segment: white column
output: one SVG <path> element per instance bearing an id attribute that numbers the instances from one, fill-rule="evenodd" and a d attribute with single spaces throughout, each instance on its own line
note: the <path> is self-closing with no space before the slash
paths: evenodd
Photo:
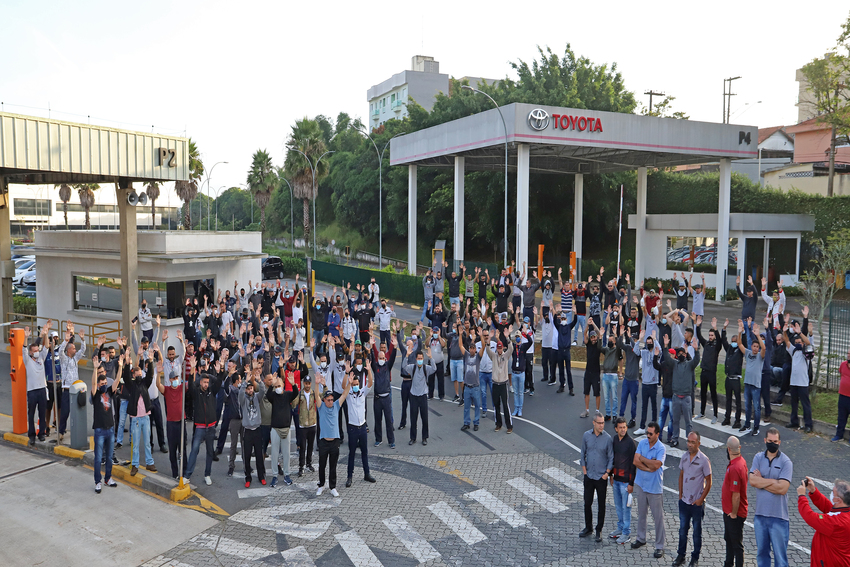
<path id="1" fill-rule="evenodd" d="M 583 174 L 578 173 L 574 177 L 574 225 L 573 250 L 576 255 L 576 278 L 581 277 L 582 238 L 583 230 Z"/>
<path id="2" fill-rule="evenodd" d="M 795 270 L 795 285 L 797 285 L 799 278 L 800 253 L 801 251 L 801 238 L 798 234 L 796 241 L 796 247 Z"/>
<path id="3" fill-rule="evenodd" d="M 528 240 L 529 218 L 529 181 L 530 147 L 526 144 L 517 144 L 517 207 L 516 244 L 516 266 L 521 271 L 523 263 L 528 261 Z"/>
<path id="4" fill-rule="evenodd" d="M 417 235 L 417 165 L 409 165 L 408 204 L 408 270 L 411 275 L 416 275 Z"/>
<path id="5" fill-rule="evenodd" d="M 646 213 L 647 191 L 647 168 L 639 166 L 637 180 L 636 233 L 635 266 L 635 286 L 638 286 L 642 280 L 646 277 L 645 270 L 645 263 L 643 247 L 646 245 Z M 659 277 L 662 274 L 652 274 Z"/>
<path id="6" fill-rule="evenodd" d="M 768 278 L 769 268 L 769 263 L 770 239 L 766 237 L 763 244 L 763 273 L 761 277 Z M 759 290 L 761 289 L 760 282 L 756 282 L 756 286 Z"/>
<path id="7" fill-rule="evenodd" d="M 717 233 L 718 237 L 717 248 L 717 278 L 716 297 L 719 301 L 721 296 L 725 295 L 726 287 L 726 277 L 733 274 L 727 274 L 728 264 L 729 222 L 731 191 L 731 160 L 723 157 L 720 161 L 719 192 L 718 223 Z M 739 239 L 738 250 L 738 265 L 740 270 L 740 263 L 745 251 L 742 247 L 742 243 Z"/>
<path id="8" fill-rule="evenodd" d="M 454 259 L 458 262 L 464 261 L 464 181 L 465 161 L 465 157 L 455 156 L 454 179 L 454 242 L 453 251 Z"/>

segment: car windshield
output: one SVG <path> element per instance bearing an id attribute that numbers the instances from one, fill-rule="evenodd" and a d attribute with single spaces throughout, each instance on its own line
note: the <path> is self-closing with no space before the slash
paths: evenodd
<path id="1" fill-rule="evenodd" d="M 19 270 L 23 270 L 28 269 L 34 265 L 36 261 L 32 260 L 26 260 L 21 263 L 17 265 L 16 264 L 16 269 Z"/>

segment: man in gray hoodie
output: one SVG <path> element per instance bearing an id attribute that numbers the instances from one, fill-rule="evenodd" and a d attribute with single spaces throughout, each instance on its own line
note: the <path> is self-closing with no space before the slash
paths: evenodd
<path id="1" fill-rule="evenodd" d="M 433 270 L 429 269 L 422 281 L 423 285 L 424 298 L 422 316 L 421 314 L 420 323 L 424 321 L 428 308 L 429 302 L 433 302 L 436 283 L 435 279 L 433 275 Z"/>
<path id="2" fill-rule="evenodd" d="M 416 442 L 418 417 L 422 417 L 422 444 L 426 446 L 429 435 L 428 417 L 427 376 L 436 372 L 436 368 L 431 357 L 431 349 L 429 345 L 426 349 L 428 356 L 427 362 L 421 349 L 415 352 L 415 363 L 410 363 L 408 357 L 405 361 L 405 370 L 412 378 L 409 398 L 411 415 L 410 440 L 408 445 L 412 445 Z"/>
<path id="3" fill-rule="evenodd" d="M 664 336 L 665 348 L 661 350 L 661 365 L 672 369 L 672 386 L 673 390 L 672 407 L 673 432 L 670 444 L 673 448 L 678 446 L 679 428 L 680 418 L 684 415 L 686 436 L 692 431 L 691 417 L 691 396 L 693 391 L 694 373 L 700 359 L 699 350 L 695 349 L 692 358 L 688 359 L 688 352 L 684 346 L 676 348 L 676 359 L 671 359 L 667 352 L 670 341 L 669 337 Z"/>
<path id="4" fill-rule="evenodd" d="M 249 489 L 252 479 L 250 463 L 252 454 L 255 455 L 257 474 L 261 484 L 266 485 L 262 435 L 260 430 L 261 420 L 261 415 L 260 411 L 261 401 L 265 396 L 265 385 L 259 378 L 259 368 L 253 374 L 240 385 L 238 397 L 242 416 L 244 457 L 245 477 L 245 487 Z"/>

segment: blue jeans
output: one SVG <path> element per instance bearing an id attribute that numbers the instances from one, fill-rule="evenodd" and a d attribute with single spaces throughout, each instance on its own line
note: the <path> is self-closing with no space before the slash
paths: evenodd
<path id="1" fill-rule="evenodd" d="M 132 454 L 132 466 L 138 467 L 140 460 L 140 444 L 144 443 L 144 452 L 145 464 L 148 466 L 155 464 L 151 454 L 150 433 L 150 416 L 145 416 L 137 416 L 131 420 L 132 432 L 131 440 Z"/>
<path id="2" fill-rule="evenodd" d="M 312 335 L 315 340 L 318 346 L 321 342 L 322 338 L 325 334 L 325 330 L 319 330 L 313 329 L 312 331 Z"/>
<path id="3" fill-rule="evenodd" d="M 578 319 L 573 331 L 573 342 L 578 342 L 578 337 L 583 337 L 583 334 L 586 327 L 586 315 L 576 315 L 577 319 Z"/>
<path id="4" fill-rule="evenodd" d="M 105 457 L 105 480 L 110 481 L 112 474 L 112 462 L 114 443 L 114 432 L 111 428 L 107 429 L 98 428 L 94 430 L 94 479 L 96 484 L 101 482 L 101 460 Z"/>
<path id="5" fill-rule="evenodd" d="M 618 397 L 617 393 L 618 385 L 618 375 L 615 373 L 603 373 L 601 382 L 603 393 L 605 400 L 605 416 L 616 416 L 618 405 Z"/>
<path id="6" fill-rule="evenodd" d="M 627 507 L 628 497 L 628 483 L 618 481 L 614 480 L 613 487 L 614 500 L 618 518 L 617 525 L 617 529 L 624 535 L 630 535 L 631 512 L 631 508 Z"/>
<path id="7" fill-rule="evenodd" d="M 204 428 L 196 428 L 193 433 L 191 450 L 188 460 L 186 469 L 183 476 L 189 480 L 194 470 L 202 441 L 205 442 L 206 451 L 205 476 L 210 476 L 214 453 L 215 435 L 215 427 L 208 427 Z M 244 464 L 247 472 L 250 469 L 250 455 L 247 451 L 243 451 Z M 237 442 L 235 439 L 231 439 L 231 443 Z M 260 458 L 262 461 L 262 454 Z"/>
<path id="8" fill-rule="evenodd" d="M 481 391 L 480 387 L 464 387 L 464 392 L 463 396 L 464 402 L 464 414 L 463 412 L 464 425 L 470 425 L 470 409 L 471 403 L 475 405 L 474 421 L 473 422 L 474 425 L 479 425 L 481 410 L 481 398 L 480 400 Z"/>
<path id="9" fill-rule="evenodd" d="M 754 526 L 757 545 L 757 567 L 771 567 L 770 554 L 772 547 L 775 567 L 788 567 L 787 550 L 789 539 L 789 521 L 778 518 L 755 515 Z"/>
<path id="10" fill-rule="evenodd" d="M 521 412 L 523 404 L 524 394 L 525 372 L 512 372 L 512 382 L 514 393 L 514 404 L 515 412 Z"/>
<path id="11" fill-rule="evenodd" d="M 461 304 L 461 302 L 460 297 L 450 297 L 450 305 L 458 305 L 459 308 Z"/>
<path id="12" fill-rule="evenodd" d="M 481 408 L 482 412 L 487 412 L 487 394 L 489 389 L 492 399 L 492 372 L 479 372 Z"/>
<path id="13" fill-rule="evenodd" d="M 624 416 L 629 397 L 631 396 L 632 400 L 631 409 L 631 419 L 635 421 L 637 410 L 637 399 L 639 384 L 637 380 L 630 380 L 624 379 L 622 387 L 621 400 L 619 415 Z"/>
<path id="14" fill-rule="evenodd" d="M 462 360 L 450 360 L 451 381 L 456 382 L 462 382 L 463 380 L 464 361 Z"/>
<path id="15" fill-rule="evenodd" d="M 680 499 L 678 502 L 680 526 L 679 529 L 678 556 L 684 557 L 687 549 L 688 536 L 691 520 L 693 523 L 693 541 L 694 547 L 691 557 L 693 561 L 698 561 L 701 549 L 702 541 L 702 529 L 701 525 L 704 514 L 704 506 L 689 505 Z"/>
<path id="16" fill-rule="evenodd" d="M 120 404 L 118 425 L 117 426 L 117 430 L 116 443 L 123 443 L 124 433 L 124 429 L 127 417 L 127 412 L 128 400 L 124 399 L 121 399 Z"/>
<path id="17" fill-rule="evenodd" d="M 752 415 L 751 410 L 751 405 L 754 406 L 754 414 L 753 429 L 758 429 L 760 424 L 761 411 L 760 400 L 761 391 L 758 387 L 748 384 L 744 384 L 744 391 L 745 419 L 745 427 L 749 426 L 751 422 L 750 420 Z"/>
<path id="18" fill-rule="evenodd" d="M 428 311 L 428 301 L 432 301 L 428 299 L 424 299 L 422 313 L 420 318 L 420 322 L 424 322 L 425 320 L 426 315 Z"/>
<path id="19" fill-rule="evenodd" d="M 672 398 L 662 397 L 660 416 L 660 425 L 661 431 L 658 433 L 663 433 L 664 425 L 669 415 L 670 419 L 668 429 L 668 439 L 670 439 L 673 435 L 672 403 Z"/>

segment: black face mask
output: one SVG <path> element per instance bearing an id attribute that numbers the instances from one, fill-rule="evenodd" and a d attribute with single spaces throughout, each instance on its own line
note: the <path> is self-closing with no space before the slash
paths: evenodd
<path id="1" fill-rule="evenodd" d="M 777 453 L 779 450 L 779 444 L 774 442 L 766 442 L 767 451 L 770 453 Z"/>
<path id="2" fill-rule="evenodd" d="M 653 343 L 646 343 L 646 350 L 652 351 L 654 348 L 654 347 Z"/>
<path id="3" fill-rule="evenodd" d="M 678 360 L 681 362 L 684 362 L 686 358 L 687 357 L 683 354 L 679 354 L 678 356 Z"/>
<path id="4" fill-rule="evenodd" d="M 727 460 L 730 461 L 731 461 L 731 455 L 728 449 L 726 450 Z"/>

